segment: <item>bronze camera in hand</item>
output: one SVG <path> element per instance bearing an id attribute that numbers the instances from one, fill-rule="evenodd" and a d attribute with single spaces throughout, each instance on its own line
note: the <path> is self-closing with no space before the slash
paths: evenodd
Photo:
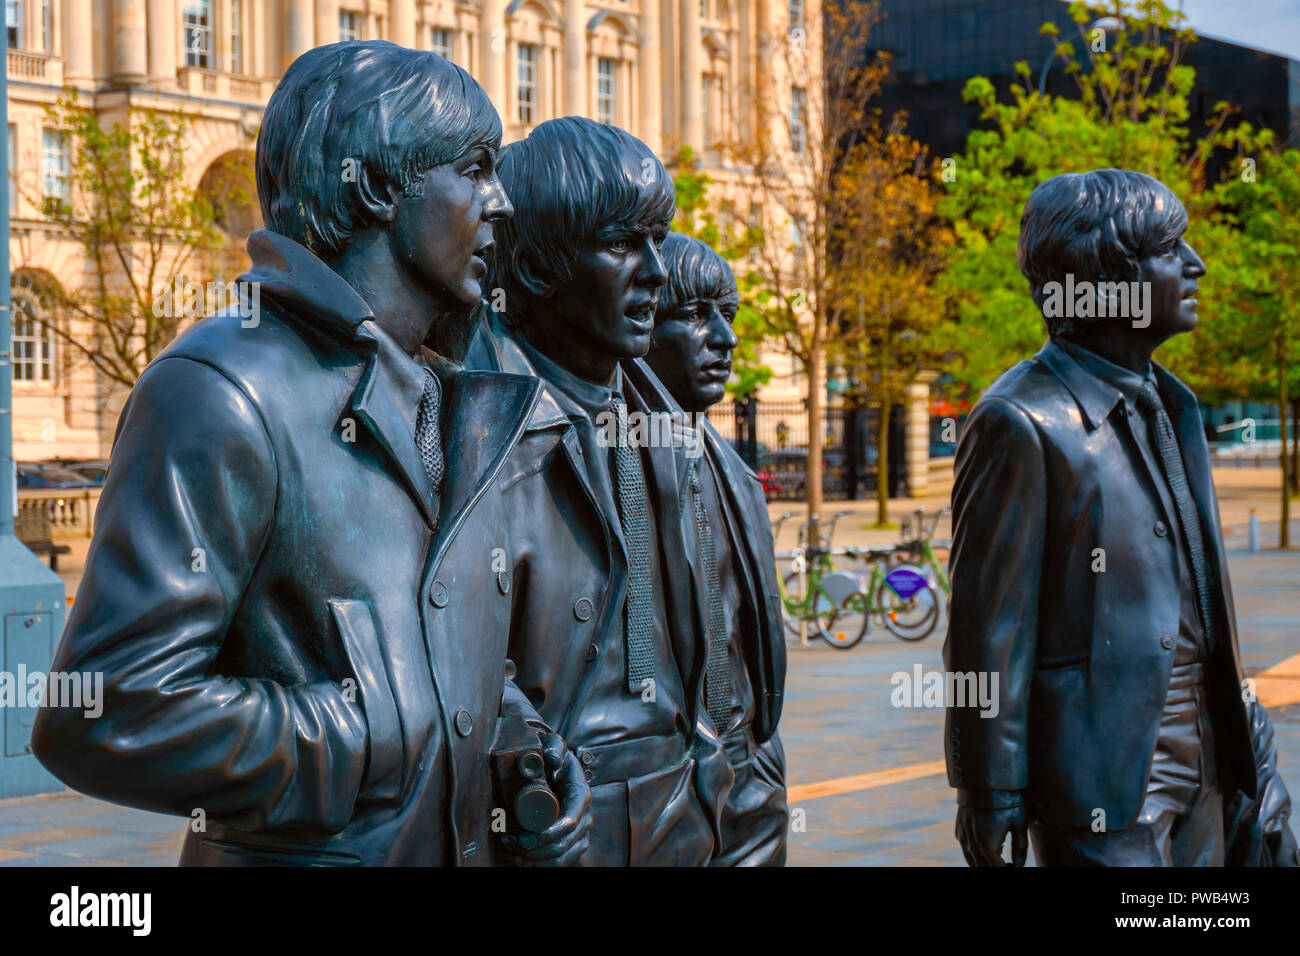
<path id="1" fill-rule="evenodd" d="M 546 767 L 539 734 L 520 717 L 507 717 L 500 720 L 491 758 L 498 798 L 510 813 L 512 829 L 534 832 L 544 831 L 559 818 L 559 803 L 547 782 Z"/>

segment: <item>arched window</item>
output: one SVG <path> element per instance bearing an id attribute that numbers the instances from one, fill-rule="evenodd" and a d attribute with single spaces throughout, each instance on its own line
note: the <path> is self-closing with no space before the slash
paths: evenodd
<path id="1" fill-rule="evenodd" d="M 14 277 L 11 287 L 12 311 L 12 365 L 14 381 L 41 384 L 53 383 L 55 376 L 55 343 L 52 329 L 53 315 L 40 285 L 30 275 L 20 273 Z"/>

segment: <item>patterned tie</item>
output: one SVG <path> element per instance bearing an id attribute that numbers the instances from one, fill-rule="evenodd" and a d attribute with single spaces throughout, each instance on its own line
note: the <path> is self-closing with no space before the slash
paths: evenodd
<path id="1" fill-rule="evenodd" d="M 652 636 L 653 616 L 646 486 L 638 452 L 628 444 L 628 424 L 626 404 L 620 396 L 614 395 L 611 400 L 611 408 L 617 417 L 618 435 L 615 451 L 615 465 L 619 511 L 629 566 L 628 592 L 625 603 L 625 624 L 628 690 L 639 694 L 645 689 L 644 680 L 654 678 L 654 650 Z"/>
<path id="2" fill-rule="evenodd" d="M 1181 455 L 1172 424 L 1154 384 L 1146 379 L 1138 398 L 1138 405 L 1147 416 L 1169 486 L 1174 498 L 1195 581 L 1199 613 L 1208 646 L 1212 646 L 1211 606 L 1210 599 L 1211 592 L 1199 515 L 1188 485 Z"/>
<path id="3" fill-rule="evenodd" d="M 732 678 L 727 651 L 727 642 L 714 537 L 704 505 L 698 470 L 698 459 L 692 459 L 689 465 L 689 479 L 694 508 L 694 514 L 697 538 L 708 590 L 708 651 L 706 673 L 706 708 L 715 728 L 720 734 L 727 732 L 726 724 L 731 713 Z"/>
<path id="4" fill-rule="evenodd" d="M 415 440 L 423 465 L 436 493 L 439 489 L 444 476 L 445 466 L 439 426 L 441 392 L 439 379 L 426 367 L 424 387 L 416 419 Z"/>

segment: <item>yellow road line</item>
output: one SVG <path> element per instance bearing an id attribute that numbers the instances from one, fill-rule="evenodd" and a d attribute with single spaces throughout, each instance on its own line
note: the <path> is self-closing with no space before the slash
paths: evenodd
<path id="1" fill-rule="evenodd" d="M 1254 675 L 1255 691 L 1260 703 L 1267 707 L 1278 707 L 1293 703 L 1300 702 L 1300 653 Z"/>
<path id="2" fill-rule="evenodd" d="M 864 790 L 942 774 L 946 771 L 945 761 L 932 761 L 879 771 L 832 779 L 788 788 L 787 798 L 792 803 Z M 1260 701 L 1266 708 L 1282 706 L 1300 701 L 1300 653 L 1254 675 L 1255 691 Z"/>
<path id="3" fill-rule="evenodd" d="M 789 803 L 863 790 L 945 773 L 945 762 L 940 760 L 823 781 L 789 788 L 787 798 Z"/>

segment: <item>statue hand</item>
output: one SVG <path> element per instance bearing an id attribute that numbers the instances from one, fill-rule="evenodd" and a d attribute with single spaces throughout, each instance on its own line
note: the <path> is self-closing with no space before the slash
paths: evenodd
<path id="1" fill-rule="evenodd" d="M 543 832 L 504 838 L 507 844 L 525 865 L 565 866 L 575 864 L 589 846 L 589 834 L 593 821 L 590 810 L 592 796 L 580 763 L 574 754 L 568 750 L 560 736 L 553 733 L 542 733 L 541 738 L 543 754 L 551 787 L 560 803 L 560 817 Z"/>
<path id="2" fill-rule="evenodd" d="M 973 867 L 992 866 L 1025 866 L 1028 846 L 1028 815 L 1021 795 L 1014 791 L 961 791 L 956 822 L 956 835 L 968 864 Z M 1003 844 L 1009 832 L 1011 839 L 1012 860 L 1009 865 L 1002 856 Z"/>

